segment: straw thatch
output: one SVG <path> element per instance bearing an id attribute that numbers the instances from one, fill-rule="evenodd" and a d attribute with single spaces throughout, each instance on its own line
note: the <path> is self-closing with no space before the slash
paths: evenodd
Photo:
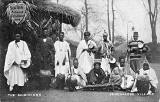
<path id="1" fill-rule="evenodd" d="M 81 17 L 79 13 L 72 9 L 68 7 L 58 4 L 52 2 L 47 0 L 43 0 L 45 1 L 40 1 L 34 4 L 35 6 L 32 5 L 32 8 L 38 12 L 35 13 L 41 13 L 47 15 L 47 16 L 50 15 L 57 18 L 63 23 L 70 24 L 74 27 L 75 27 L 79 24 Z"/>
<path id="2" fill-rule="evenodd" d="M 29 5 L 30 11 L 33 15 L 31 16 L 38 19 L 41 17 L 45 17 L 43 16 L 47 17 L 51 16 L 57 19 L 62 23 L 70 24 L 74 27 L 75 27 L 79 24 L 81 17 L 81 15 L 76 11 L 68 7 L 58 4 L 51 2 L 51 0 L 23 0 L 29 2 Z M 0 8 L 0 14 L 1 12 L 0 16 L 5 13 L 4 10 L 5 9 L 6 9 L 7 4 L 12 3 L 17 1 L 19 0 L 1 0 L 0 3 L 1 3 Z M 34 2 L 31 2 L 32 1 Z"/>

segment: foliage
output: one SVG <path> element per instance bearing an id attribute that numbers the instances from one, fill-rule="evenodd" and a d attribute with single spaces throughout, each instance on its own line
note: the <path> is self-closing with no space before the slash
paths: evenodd
<path id="1" fill-rule="evenodd" d="M 114 45 L 115 46 L 117 47 L 122 44 L 125 43 L 126 39 L 122 36 L 120 35 L 118 35 L 114 37 L 115 42 Z"/>

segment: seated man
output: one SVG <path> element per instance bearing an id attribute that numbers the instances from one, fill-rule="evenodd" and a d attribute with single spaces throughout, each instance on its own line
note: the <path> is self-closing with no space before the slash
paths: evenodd
<path id="1" fill-rule="evenodd" d="M 150 67 L 148 63 L 144 63 L 143 66 L 144 67 L 140 69 L 137 79 L 137 83 L 136 84 L 138 92 L 142 91 L 146 91 L 149 93 L 147 94 L 155 93 L 158 83 L 158 80 L 154 69 Z M 145 85 L 149 87 L 148 88 L 146 87 L 147 88 L 142 88 L 142 86 L 145 86 L 144 81 L 145 83 L 148 82 L 148 86 L 147 84 Z"/>
<path id="2" fill-rule="evenodd" d="M 99 62 L 95 62 L 94 64 L 94 68 L 92 69 L 88 75 L 88 80 L 89 84 L 93 85 L 98 84 L 103 84 L 108 82 L 109 78 L 110 77 L 107 77 L 105 73 L 101 67 L 101 63 Z"/>
<path id="3" fill-rule="evenodd" d="M 134 81 L 134 77 L 129 73 L 132 73 L 128 71 L 130 71 L 128 66 L 127 65 L 126 61 L 127 62 L 126 60 L 125 62 L 125 57 L 121 56 L 120 58 L 119 56 L 119 61 L 118 66 L 120 70 L 120 72 L 122 79 L 121 88 L 124 89 L 130 90 L 132 88 Z"/>
<path id="4" fill-rule="evenodd" d="M 79 68 L 78 58 L 77 60 L 76 57 L 73 61 L 73 67 L 72 68 L 68 70 L 68 75 L 66 76 L 67 78 L 66 83 L 69 88 L 70 91 L 74 91 L 75 90 L 83 87 L 86 86 L 87 80 L 86 76 L 82 70 L 83 69 Z"/>
<path id="5" fill-rule="evenodd" d="M 111 56 L 109 61 L 110 61 L 111 72 L 110 77 L 110 83 L 114 84 L 115 85 L 120 86 L 122 82 L 122 79 L 120 70 L 117 64 L 116 59 Z"/>

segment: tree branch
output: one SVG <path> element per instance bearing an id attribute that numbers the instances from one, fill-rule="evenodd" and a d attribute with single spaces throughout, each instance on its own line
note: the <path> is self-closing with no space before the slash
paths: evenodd
<path id="1" fill-rule="evenodd" d="M 147 12 L 149 12 L 143 0 L 141 0 L 143 4 L 143 5 Z"/>

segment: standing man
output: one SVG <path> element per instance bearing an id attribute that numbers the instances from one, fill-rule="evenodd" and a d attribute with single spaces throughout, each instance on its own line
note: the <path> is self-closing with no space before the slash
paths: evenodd
<path id="1" fill-rule="evenodd" d="M 80 42 L 77 48 L 76 55 L 77 60 L 78 58 L 79 64 L 85 74 L 88 74 L 91 70 L 93 68 L 94 58 L 94 54 L 96 51 L 96 43 L 91 40 L 90 39 L 90 32 L 85 32 L 84 35 L 84 40 L 80 41 Z"/>
<path id="2" fill-rule="evenodd" d="M 54 46 L 55 48 L 55 77 L 59 77 L 58 79 L 62 80 L 61 79 L 64 81 L 60 84 L 63 84 L 61 88 L 62 89 L 65 83 L 65 77 L 67 73 L 67 71 L 69 67 L 69 60 L 71 53 L 69 44 L 65 41 L 64 40 L 64 32 L 61 32 L 59 36 L 59 40 L 55 42 Z"/>
<path id="3" fill-rule="evenodd" d="M 139 40 L 138 39 L 138 32 L 134 32 L 133 36 L 133 40 L 129 42 L 128 49 L 128 53 L 130 61 L 130 66 L 136 74 L 139 70 L 141 66 L 141 64 L 145 59 L 146 61 L 145 53 L 148 52 L 149 48 L 145 45 L 143 41 Z"/>
<path id="4" fill-rule="evenodd" d="M 49 37 L 49 34 L 47 29 L 44 30 L 44 36 L 43 34 L 44 38 L 43 36 L 43 41 L 41 45 L 42 48 L 41 49 L 43 57 L 43 60 L 44 68 L 42 69 L 47 70 L 49 69 L 50 70 L 54 67 L 51 65 L 53 62 L 54 58 L 53 54 L 54 56 L 54 50 L 55 52 L 54 48 L 53 41 L 51 37 Z"/>
<path id="5" fill-rule="evenodd" d="M 106 75 L 110 73 L 111 73 L 109 62 L 109 59 L 108 59 L 112 52 L 113 45 L 112 44 L 108 39 L 108 37 L 107 33 L 104 33 L 103 36 L 103 40 L 100 44 L 99 50 L 101 54 L 102 61 L 101 64 L 102 69 L 104 70 Z"/>
<path id="6" fill-rule="evenodd" d="M 21 39 L 21 35 L 20 34 L 16 34 L 15 36 L 15 40 L 9 43 L 7 52 L 5 62 L 4 71 L 4 75 L 7 79 L 7 83 L 10 87 L 9 88 L 10 91 L 20 91 L 22 87 L 23 85 L 24 87 L 24 85 L 27 80 L 26 74 L 23 72 L 22 68 L 28 68 L 30 65 L 31 58 L 31 54 L 28 47 L 26 42 L 22 40 L 19 39 Z M 18 90 L 13 90 L 13 89 L 15 85 L 18 85 Z"/>

